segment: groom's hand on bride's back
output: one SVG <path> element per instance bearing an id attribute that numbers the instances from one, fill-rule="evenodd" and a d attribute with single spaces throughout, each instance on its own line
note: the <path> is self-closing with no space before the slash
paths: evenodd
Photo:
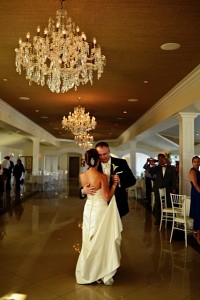
<path id="1" fill-rule="evenodd" d="M 94 195 L 96 193 L 96 189 L 93 185 L 92 187 L 89 183 L 85 185 L 84 185 L 81 190 L 82 194 L 85 195 L 89 195 L 87 194 Z"/>

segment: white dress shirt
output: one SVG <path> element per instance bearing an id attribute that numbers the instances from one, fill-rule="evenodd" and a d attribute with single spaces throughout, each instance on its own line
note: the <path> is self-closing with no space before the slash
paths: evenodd
<path id="1" fill-rule="evenodd" d="M 111 157 L 107 163 L 101 163 L 102 167 L 102 169 L 103 173 L 107 175 L 108 176 L 112 175 L 111 174 Z"/>
<path id="2" fill-rule="evenodd" d="M 163 177 L 164 177 L 166 170 L 166 166 L 162 166 L 162 171 Z"/>
<path id="3" fill-rule="evenodd" d="M 3 159 L 1 163 L 2 167 L 5 169 L 9 169 L 10 165 L 10 161 L 6 159 Z"/>

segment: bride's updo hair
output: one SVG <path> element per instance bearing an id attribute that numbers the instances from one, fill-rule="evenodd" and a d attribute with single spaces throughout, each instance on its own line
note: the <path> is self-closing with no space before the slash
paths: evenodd
<path id="1" fill-rule="evenodd" d="M 85 153 L 85 160 L 86 164 L 90 167 L 95 167 L 97 164 L 99 160 L 99 156 L 97 150 L 93 148 L 88 150 Z"/>

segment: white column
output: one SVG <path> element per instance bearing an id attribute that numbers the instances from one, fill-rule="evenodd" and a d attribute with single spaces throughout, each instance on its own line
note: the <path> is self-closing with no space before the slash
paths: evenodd
<path id="1" fill-rule="evenodd" d="M 131 141 L 130 144 L 130 167 L 134 175 L 136 176 L 136 143 L 135 141 Z"/>
<path id="2" fill-rule="evenodd" d="M 179 127 L 179 193 L 182 194 L 190 195 L 191 186 L 188 178 L 188 174 L 192 164 L 191 162 L 194 155 L 194 120 L 197 116 L 199 114 L 191 113 L 186 113 L 180 112 L 182 113 L 178 113 Z"/>
<path id="3" fill-rule="evenodd" d="M 33 144 L 33 174 L 38 174 L 39 172 L 39 154 L 40 144 L 40 140 L 37 138 L 32 138 Z"/>
<path id="4" fill-rule="evenodd" d="M 44 154 L 43 159 L 43 174 L 45 174 L 46 170 L 46 156 Z"/>

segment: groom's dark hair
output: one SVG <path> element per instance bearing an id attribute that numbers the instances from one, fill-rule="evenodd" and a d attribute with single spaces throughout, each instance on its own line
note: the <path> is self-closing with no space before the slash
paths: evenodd
<path id="1" fill-rule="evenodd" d="M 98 142 L 95 147 L 95 148 L 100 147 L 108 147 L 109 149 L 109 146 L 107 142 L 101 141 L 102 142 Z"/>

